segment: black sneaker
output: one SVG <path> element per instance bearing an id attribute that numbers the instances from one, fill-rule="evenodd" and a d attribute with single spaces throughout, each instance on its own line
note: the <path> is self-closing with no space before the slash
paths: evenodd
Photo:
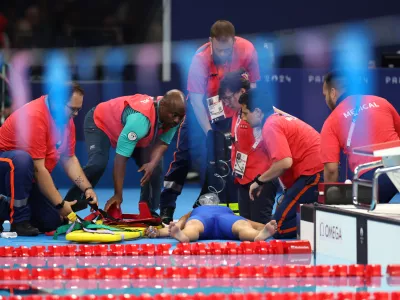
<path id="1" fill-rule="evenodd" d="M 173 221 L 173 216 L 175 209 L 176 208 L 169 207 L 165 207 L 167 208 L 160 209 L 161 219 L 163 224 L 169 225 L 169 223 Z"/>
<path id="2" fill-rule="evenodd" d="M 10 231 L 11 232 L 15 232 L 19 235 L 17 236 L 35 236 L 39 235 L 39 230 L 31 225 L 29 222 L 30 221 L 23 221 L 23 222 L 11 224 Z"/>

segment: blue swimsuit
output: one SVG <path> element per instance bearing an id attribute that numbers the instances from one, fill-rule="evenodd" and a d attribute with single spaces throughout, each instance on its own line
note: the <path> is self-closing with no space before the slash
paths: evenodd
<path id="1" fill-rule="evenodd" d="M 232 233 L 232 227 L 235 222 L 239 220 L 246 220 L 245 218 L 235 215 L 231 209 L 225 206 L 209 205 L 205 206 L 200 206 L 196 208 L 192 211 L 188 221 L 194 219 L 199 221 L 203 224 L 204 228 L 204 232 L 200 234 L 199 239 L 223 239 L 238 240 L 239 238 Z"/>

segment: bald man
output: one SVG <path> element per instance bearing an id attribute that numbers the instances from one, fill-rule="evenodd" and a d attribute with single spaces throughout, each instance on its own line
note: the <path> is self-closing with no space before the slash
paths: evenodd
<path id="1" fill-rule="evenodd" d="M 162 183 L 162 158 L 186 113 L 185 100 L 183 93 L 178 90 L 170 90 L 163 96 L 153 97 L 148 95 L 138 94 L 116 98 L 99 104 L 88 112 L 85 118 L 84 127 L 85 138 L 88 154 L 88 164 L 83 168 L 86 175 L 93 187 L 97 184 L 103 174 L 108 162 L 110 145 L 116 149 L 113 172 L 114 194 L 108 201 L 105 207 L 106 212 L 113 204 L 119 209 L 123 199 L 123 185 L 127 160 L 132 157 L 138 166 L 140 172 L 145 172 L 140 182 L 141 188 L 140 201 L 148 201 L 150 210 L 154 213 L 158 209 Z M 73 199 L 83 199 L 79 190 L 74 185 L 66 195 L 66 200 Z M 81 201 L 79 209 L 86 207 L 85 201 Z"/>

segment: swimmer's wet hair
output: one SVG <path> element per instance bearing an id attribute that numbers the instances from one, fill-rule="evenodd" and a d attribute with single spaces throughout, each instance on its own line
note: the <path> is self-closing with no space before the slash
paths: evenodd
<path id="1" fill-rule="evenodd" d="M 235 36 L 235 29 L 234 25 L 230 22 L 226 20 L 217 20 L 212 26 L 210 32 L 210 37 L 212 38 L 216 38 L 217 40 L 222 39 L 234 38 Z"/>
<path id="2" fill-rule="evenodd" d="M 220 83 L 219 92 L 219 97 L 222 98 L 227 90 L 232 91 L 230 92 L 235 93 L 239 92 L 243 87 L 246 91 L 250 89 L 250 82 L 248 74 L 244 69 L 240 69 L 240 70 L 227 73 L 223 78 Z"/>

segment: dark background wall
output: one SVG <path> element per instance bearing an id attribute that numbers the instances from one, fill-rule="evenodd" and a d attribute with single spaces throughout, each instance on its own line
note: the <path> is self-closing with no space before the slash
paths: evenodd
<path id="1" fill-rule="evenodd" d="M 198 1 L 172 0 L 172 40 L 181 40 L 208 37 L 211 25 L 218 19 L 227 19 L 233 23 L 240 34 L 258 33 L 311 26 L 322 25 L 347 21 L 353 21 L 396 14 L 400 13 L 400 2 L 395 0 L 375 1 L 368 1 L 356 0 L 348 1 L 344 0 L 328 1 L 315 0 L 297 1 L 233 0 L 210 0 Z"/>

